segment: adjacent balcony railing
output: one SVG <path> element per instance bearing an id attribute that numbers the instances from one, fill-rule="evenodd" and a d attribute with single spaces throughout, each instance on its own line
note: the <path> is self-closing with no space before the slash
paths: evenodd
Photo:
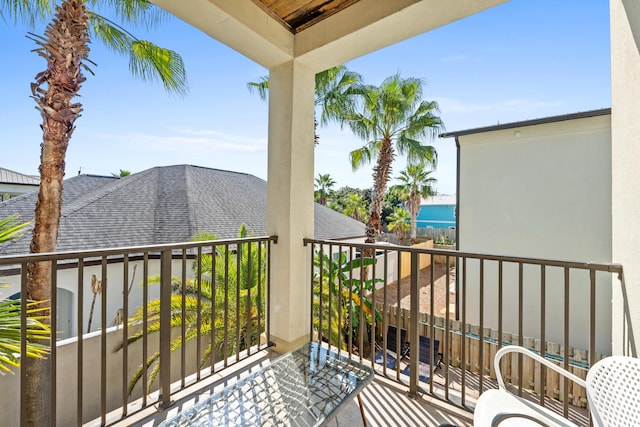
<path id="1" fill-rule="evenodd" d="M 611 294 L 612 286 L 620 286 L 622 266 L 614 264 L 587 263 L 477 254 L 448 250 L 387 245 L 346 244 L 336 241 L 305 239 L 314 266 L 310 279 L 313 295 L 311 339 L 325 341 L 362 360 L 369 360 L 379 373 L 407 385 L 411 393 L 426 393 L 472 412 L 477 398 L 486 388 L 496 388 L 493 355 L 503 345 L 516 344 L 533 349 L 584 378 L 587 368 L 611 352 L 612 315 Z M 588 422 L 585 390 L 545 370 L 540 366 L 515 355 L 502 370 L 520 394 L 553 408 L 566 417 Z M 372 256 L 375 251 L 375 262 L 362 261 L 361 254 Z M 437 365 L 437 352 L 441 353 L 441 369 Z M 430 348 L 420 348 L 421 336 L 425 338 L 422 343 Z M 407 347 L 402 341 L 406 333 Z M 396 356 L 398 363 L 389 363 Z"/>
<path id="2" fill-rule="evenodd" d="M 89 251 L 0 257 L 0 283 L 6 284 L 0 291 L 3 297 L 22 298 L 22 306 L 26 305 L 28 263 L 47 263 L 51 268 L 51 329 L 57 331 L 60 338 L 48 357 L 51 369 L 46 395 L 51 401 L 51 425 L 79 425 L 98 418 L 100 425 L 107 425 L 153 404 L 167 405 L 173 393 L 238 362 L 267 347 L 269 342 L 269 269 L 272 244 L 278 240 L 274 237 L 248 238 Z M 26 375 L 23 369 L 18 375 L 3 377 L 0 386 L 3 402 L 2 425 L 19 425 L 25 422 L 26 409 L 24 394 L 15 391 L 25 389 Z M 22 325 L 26 324 L 26 314 L 22 312 Z M 22 354 L 27 343 L 23 338 Z"/>

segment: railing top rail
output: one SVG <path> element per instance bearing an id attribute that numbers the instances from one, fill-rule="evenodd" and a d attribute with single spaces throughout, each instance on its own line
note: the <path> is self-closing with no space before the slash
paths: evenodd
<path id="1" fill-rule="evenodd" d="M 548 266 L 609 272 L 621 275 L 623 271 L 622 265 L 617 263 L 600 263 L 556 260 L 499 255 L 495 254 L 486 254 L 471 252 L 466 252 L 455 250 L 428 248 L 419 248 L 408 246 L 404 246 L 386 243 L 382 244 L 360 243 L 344 242 L 336 240 L 328 240 L 305 238 L 304 245 L 313 244 L 331 245 L 341 247 L 371 248 L 375 250 L 411 252 L 447 256 L 454 258 L 458 257 L 494 261 L 540 265 Z"/>
<path id="2" fill-rule="evenodd" d="M 101 257 L 114 255 L 137 254 L 148 252 L 159 252 L 167 250 L 174 250 L 191 249 L 200 247 L 217 246 L 229 244 L 233 244 L 268 241 L 277 242 L 278 236 L 259 236 L 255 237 L 200 241 L 139 246 L 100 249 L 89 251 L 68 251 L 15 255 L 8 255 L 0 256 L 0 266 L 31 262 L 50 261 L 54 260 L 58 261 L 62 260 L 82 258 Z"/>

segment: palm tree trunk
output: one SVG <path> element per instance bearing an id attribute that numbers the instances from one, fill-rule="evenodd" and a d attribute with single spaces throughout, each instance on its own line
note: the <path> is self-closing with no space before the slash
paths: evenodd
<path id="1" fill-rule="evenodd" d="M 411 244 L 414 244 L 417 238 L 417 216 L 420 206 L 420 202 L 421 198 L 419 194 L 415 195 L 412 195 L 410 202 L 411 221 L 410 240 Z"/>
<path id="2" fill-rule="evenodd" d="M 35 212 L 35 218 L 30 253 L 55 252 L 60 219 L 66 150 L 74 128 L 74 123 L 81 110 L 81 105 L 72 102 L 85 79 L 81 71 L 82 61 L 86 60 L 89 51 L 88 16 L 83 2 L 76 0 L 65 0 L 57 8 L 55 17 L 47 27 L 44 37 L 33 36 L 39 46 L 35 51 L 47 61 L 47 70 L 36 75 L 36 83 L 32 85 L 33 94 L 42 117 L 43 142 L 41 146 L 40 187 Z M 27 406 L 27 426 L 51 425 L 51 421 L 50 365 L 49 360 L 24 358 L 27 380 L 26 390 L 22 390 Z M 48 308 L 51 295 L 51 263 L 33 263 L 28 265 L 28 298 L 39 301 Z M 51 336 L 51 345 L 55 345 L 55 335 Z"/>
<path id="3" fill-rule="evenodd" d="M 370 215 L 366 225 L 366 243 L 375 243 L 381 230 L 381 219 L 383 203 L 387 185 L 389 181 L 391 172 L 391 165 L 395 156 L 393 146 L 390 139 L 382 139 L 381 146 L 376 166 L 375 165 L 373 174 L 374 184 L 374 192 L 370 207 Z"/>

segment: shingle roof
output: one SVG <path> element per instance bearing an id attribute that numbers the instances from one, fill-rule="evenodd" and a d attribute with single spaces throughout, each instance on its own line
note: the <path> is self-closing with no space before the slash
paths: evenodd
<path id="1" fill-rule="evenodd" d="M 122 178 L 81 175 L 64 181 L 62 215 L 57 250 L 62 251 L 181 242 L 186 241 L 197 232 L 208 231 L 220 238 L 233 238 L 237 236 L 240 224 L 244 223 L 253 235 L 266 235 L 266 204 L 267 182 L 247 174 L 187 165 L 156 167 Z M 364 224 L 316 203 L 315 210 L 315 237 L 322 239 L 364 236 Z M 25 221 L 32 220 L 37 194 L 31 193 L 0 203 L 0 218 L 16 213 Z M 0 254 L 27 253 L 30 240 L 30 228 L 23 237 L 0 247 Z"/>
<path id="2" fill-rule="evenodd" d="M 11 184 L 31 185 L 38 186 L 39 184 L 39 178 L 37 177 L 23 174 L 4 168 L 0 168 L 0 183 Z"/>

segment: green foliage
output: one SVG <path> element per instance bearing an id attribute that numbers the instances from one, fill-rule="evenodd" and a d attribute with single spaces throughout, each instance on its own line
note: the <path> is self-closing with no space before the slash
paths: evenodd
<path id="1" fill-rule="evenodd" d="M 350 206 L 350 200 L 353 194 L 358 194 L 358 199 L 362 199 L 365 205 L 367 212 L 371 197 L 371 193 L 370 189 L 360 189 L 346 186 L 332 192 L 332 196 L 328 206 L 332 209 L 342 213 Z"/>
<path id="2" fill-rule="evenodd" d="M 0 373 L 11 372 L 9 367 L 19 367 L 20 363 L 21 341 L 21 326 L 20 322 L 21 300 L 2 300 L 0 304 Z M 43 342 L 50 339 L 50 327 L 45 323 L 49 317 L 44 315 L 48 309 L 40 307 L 38 302 L 27 301 L 27 326 L 25 339 L 27 340 L 26 357 L 45 358 L 49 351 L 49 345 Z M 23 230 L 29 223 L 21 223 L 17 215 L 0 219 L 0 243 L 5 243 L 20 236 Z"/>
<path id="3" fill-rule="evenodd" d="M 0 302 L 0 373 L 11 372 L 10 367 L 20 367 L 20 362 L 19 356 L 21 351 L 21 327 L 20 322 L 21 300 L 4 300 Z M 25 339 L 27 340 L 27 346 L 26 357 L 45 358 L 49 352 L 49 346 L 42 341 L 50 339 L 50 329 L 48 325 L 44 323 L 49 317 L 42 314 L 49 310 L 48 308 L 40 308 L 38 302 L 29 301 L 27 304 L 27 327 Z"/>
<path id="4" fill-rule="evenodd" d="M 0 244 L 4 243 L 22 236 L 23 230 L 30 223 L 20 223 L 18 215 L 13 215 L 11 216 L 0 219 Z"/>
<path id="5" fill-rule="evenodd" d="M 388 225 L 388 217 L 393 214 L 395 208 L 402 206 L 402 201 L 400 200 L 399 193 L 398 189 L 394 186 L 387 191 L 384 198 L 382 210 L 382 214 L 383 224 Z"/>
<path id="6" fill-rule="evenodd" d="M 352 333 L 355 337 L 360 327 L 360 312 L 363 312 L 366 325 L 371 325 L 374 318 L 379 324 L 382 320 L 381 316 L 369 296 L 375 282 L 382 282 L 382 279 L 361 280 L 359 273 L 361 267 L 365 268 L 374 264 L 373 258 L 356 258 L 349 260 L 346 252 L 337 253 L 332 256 L 317 248 L 314 253 L 313 300 L 313 315 L 314 329 L 322 338 L 334 345 L 343 347 L 347 337 Z M 322 323 L 320 323 L 320 314 L 322 314 Z"/>
<path id="7" fill-rule="evenodd" d="M 406 238 L 406 233 L 410 230 L 411 226 L 411 216 L 409 212 L 405 209 L 400 207 L 396 207 L 391 215 L 387 218 L 388 222 L 388 229 L 394 232 L 398 239 L 402 240 Z"/>
<path id="8" fill-rule="evenodd" d="M 171 318 L 171 328 L 180 328 L 185 324 L 185 338 L 187 342 L 197 338 L 199 332 L 201 336 L 207 337 L 214 336 L 214 342 L 208 344 L 200 358 L 201 368 L 210 362 L 214 363 L 257 343 L 260 335 L 265 330 L 264 315 L 258 317 L 258 312 L 265 313 L 266 291 L 266 245 L 261 242 L 237 243 L 235 248 L 229 245 L 215 246 L 215 255 L 203 253 L 194 261 L 192 267 L 194 278 L 183 282 L 178 278 L 172 277 Z M 149 301 L 146 307 L 147 315 L 147 331 L 141 330 L 130 337 L 128 342 L 132 343 L 141 339 L 144 335 L 158 332 L 160 328 L 160 299 Z M 150 392 L 153 383 L 159 371 L 159 352 L 155 352 L 144 364 L 139 366 L 129 385 L 130 394 L 146 369 L 150 371 L 148 388 Z M 130 325 L 141 324 L 144 318 L 144 307 L 140 307 L 129 320 Z M 217 240 L 211 233 L 199 233 L 191 239 L 195 241 Z M 178 336 L 171 343 L 171 352 L 183 346 L 182 337 Z M 237 238 L 250 237 L 246 227 L 242 224 Z M 157 284 L 160 280 L 159 276 L 149 278 L 149 284 Z M 185 316 L 183 317 L 183 303 Z"/>
<path id="9" fill-rule="evenodd" d="M 119 172 L 120 173 L 112 173 L 111 175 L 114 177 L 126 177 L 131 175 L 131 172 L 127 170 L 120 169 Z"/>
<path id="10" fill-rule="evenodd" d="M 455 245 L 455 240 L 448 237 L 444 235 L 440 235 L 439 237 L 434 240 L 434 244 L 441 245 Z"/>

